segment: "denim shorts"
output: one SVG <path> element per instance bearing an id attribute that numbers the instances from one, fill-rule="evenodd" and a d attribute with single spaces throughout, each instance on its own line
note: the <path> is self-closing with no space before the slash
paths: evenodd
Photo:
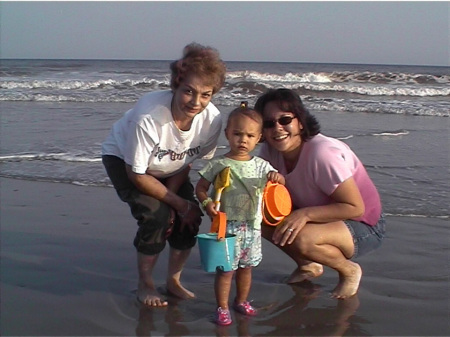
<path id="1" fill-rule="evenodd" d="M 380 246 L 385 235 L 385 226 L 386 222 L 385 219 L 384 214 L 381 214 L 380 218 L 375 226 L 371 226 L 365 223 L 352 220 L 345 220 L 344 222 L 347 226 L 353 238 L 354 246 L 354 253 L 351 259 L 355 259 L 356 258 L 364 255 L 374 250 Z"/>

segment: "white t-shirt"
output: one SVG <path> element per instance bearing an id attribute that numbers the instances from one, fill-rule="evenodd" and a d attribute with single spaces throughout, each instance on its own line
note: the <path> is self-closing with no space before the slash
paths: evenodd
<path id="1" fill-rule="evenodd" d="M 211 159 L 215 152 L 218 138 L 222 129 L 222 118 L 218 109 L 211 103 L 200 113 L 194 117 L 190 130 L 182 131 L 176 125 L 171 114 L 171 103 L 173 95 L 172 91 L 158 91 L 144 95 L 131 110 L 127 111 L 123 117 L 114 124 L 109 135 L 102 145 L 102 155 L 116 155 L 132 167 L 133 172 L 140 174 L 149 174 L 159 178 L 164 178 L 174 175 L 198 158 Z"/>

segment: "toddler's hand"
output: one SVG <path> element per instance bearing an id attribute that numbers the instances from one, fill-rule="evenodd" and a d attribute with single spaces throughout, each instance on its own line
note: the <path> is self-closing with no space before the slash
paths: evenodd
<path id="1" fill-rule="evenodd" d="M 207 214 L 211 219 L 215 217 L 218 214 L 215 208 L 216 206 L 214 202 L 211 202 L 207 204 L 205 210 Z"/>
<path id="2" fill-rule="evenodd" d="M 279 173 L 275 171 L 270 171 L 267 175 L 267 179 L 272 182 L 274 183 L 278 183 L 283 185 L 285 184 L 285 180 L 284 176 Z"/>

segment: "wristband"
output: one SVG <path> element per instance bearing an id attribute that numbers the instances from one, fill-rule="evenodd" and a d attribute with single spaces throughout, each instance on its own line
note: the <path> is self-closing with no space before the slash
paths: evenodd
<path id="1" fill-rule="evenodd" d="M 213 202 L 213 200 L 209 197 L 203 201 L 202 204 L 203 209 L 207 210 L 206 209 L 206 207 L 209 202 Z"/>

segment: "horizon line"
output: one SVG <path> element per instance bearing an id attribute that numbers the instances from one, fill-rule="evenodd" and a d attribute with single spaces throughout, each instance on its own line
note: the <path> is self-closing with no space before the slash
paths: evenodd
<path id="1" fill-rule="evenodd" d="M 322 62 L 300 61 L 253 61 L 222 60 L 226 63 L 240 63 L 280 63 L 315 64 L 325 64 L 348 65 L 360 65 L 383 66 L 409 66 L 432 67 L 449 67 L 450 65 L 416 64 L 388 63 L 370 63 L 362 62 L 364 63 L 346 62 Z M 118 61 L 131 62 L 135 61 L 140 62 L 172 62 L 173 60 L 165 59 L 133 59 L 129 58 L 125 59 L 113 58 L 49 58 L 24 58 L 0 57 L 0 61 L 16 60 L 29 61 Z"/>

